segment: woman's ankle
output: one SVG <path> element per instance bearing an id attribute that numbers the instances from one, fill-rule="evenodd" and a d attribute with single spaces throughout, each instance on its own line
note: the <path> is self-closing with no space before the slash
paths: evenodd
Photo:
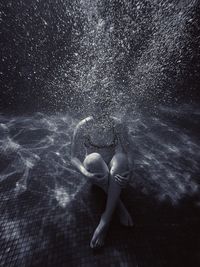
<path id="1" fill-rule="evenodd" d="M 106 212 L 104 211 L 101 216 L 101 221 L 102 219 L 106 226 L 107 225 L 108 226 L 109 225 L 112 218 L 113 217 L 109 215 L 111 214 L 106 214 Z"/>

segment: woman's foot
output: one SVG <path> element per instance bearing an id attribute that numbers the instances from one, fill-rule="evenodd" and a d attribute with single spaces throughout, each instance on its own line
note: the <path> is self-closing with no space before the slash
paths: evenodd
<path id="1" fill-rule="evenodd" d="M 109 223 L 104 217 L 104 215 L 102 215 L 99 223 L 94 233 L 90 243 L 90 247 L 93 248 L 99 248 L 103 246 L 104 244 L 104 242 L 109 225 Z"/>
<path id="2" fill-rule="evenodd" d="M 126 208 L 123 204 L 124 203 L 120 203 L 117 210 L 117 213 L 119 217 L 120 223 L 124 226 L 128 226 L 130 227 L 134 225 L 132 218 L 130 214 Z"/>

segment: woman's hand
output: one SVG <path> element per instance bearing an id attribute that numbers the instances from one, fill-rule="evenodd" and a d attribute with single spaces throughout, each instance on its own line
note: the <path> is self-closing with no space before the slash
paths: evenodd
<path id="1" fill-rule="evenodd" d="M 88 172 L 84 175 L 89 178 L 94 179 L 98 177 L 101 177 L 103 175 L 100 173 L 94 173 L 87 171 Z"/>
<path id="2" fill-rule="evenodd" d="M 122 175 L 116 174 L 114 175 L 115 181 L 121 186 L 119 187 L 125 188 L 129 180 L 130 174 L 130 173 L 131 172 L 127 171 L 121 174 Z"/>
<path id="3" fill-rule="evenodd" d="M 86 177 L 90 179 L 91 179 L 92 183 L 93 183 L 103 188 L 104 187 L 108 184 L 108 174 L 107 174 L 100 172 L 93 173 L 87 170 L 84 166 L 80 161 L 78 158 L 72 158 L 71 163 L 75 166 L 78 171 Z"/>

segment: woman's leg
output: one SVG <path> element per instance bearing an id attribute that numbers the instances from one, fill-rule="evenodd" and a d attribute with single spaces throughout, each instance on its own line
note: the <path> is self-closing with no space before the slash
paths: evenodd
<path id="1" fill-rule="evenodd" d="M 98 185 L 100 187 L 106 192 L 108 187 L 108 183 L 109 169 L 107 165 L 99 153 L 94 152 L 86 156 L 85 160 L 83 162 L 84 167 L 90 172 L 93 173 L 100 173 L 103 175 L 100 177 L 95 178 L 97 179 L 91 179 L 90 181 L 94 184 Z"/>
<path id="2" fill-rule="evenodd" d="M 119 167 L 119 164 L 116 166 L 116 156 L 113 157 L 109 165 L 109 168 L 99 153 L 92 153 L 88 155 L 87 155 L 83 163 L 83 164 L 87 170 L 94 173 L 98 172 L 102 173 L 102 177 L 99 177 L 95 179 L 91 179 L 92 183 L 97 185 L 104 190 L 105 193 L 108 193 L 110 171 L 109 170 L 110 167 L 113 175 L 114 175 L 114 171 Z M 120 221 L 123 225 L 128 226 L 130 225 L 129 218 L 130 217 L 125 215 L 129 213 L 128 212 L 126 208 L 120 199 L 119 198 L 118 207 L 118 213 Z M 121 173 L 120 171 L 119 169 L 119 173 Z"/>
<path id="3" fill-rule="evenodd" d="M 119 200 L 120 195 L 121 191 L 124 186 L 128 181 L 128 171 L 129 173 L 128 165 L 128 161 L 126 155 L 123 153 L 118 153 L 113 156 L 113 158 L 110 164 L 111 169 L 110 170 L 109 181 L 108 194 L 106 206 L 105 210 L 101 218 L 100 222 L 95 231 L 92 239 L 90 244 L 92 248 L 101 246 L 104 244 L 104 240 L 106 232 L 108 228 L 112 215 Z M 129 226 L 133 224 L 130 216 L 130 222 Z"/>

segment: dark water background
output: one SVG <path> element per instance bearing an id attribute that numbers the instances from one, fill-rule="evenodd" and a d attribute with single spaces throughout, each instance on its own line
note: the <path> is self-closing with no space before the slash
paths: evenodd
<path id="1" fill-rule="evenodd" d="M 4 113 L 25 113 L 35 111 L 49 112 L 62 111 L 68 111 L 82 114 L 91 112 L 94 108 L 93 101 L 103 95 L 112 99 L 113 109 L 124 112 L 137 106 L 155 110 L 158 104 L 191 103 L 199 101 L 200 67 L 200 17 L 200 6 L 198 0 L 189 1 L 185 0 L 178 1 L 146 0 L 141 1 L 131 0 L 106 0 L 102 1 L 94 0 L 39 0 L 25 1 L 19 0 L 13 1 L 0 1 L 0 45 L 2 54 L 0 68 L 0 87 L 0 110 Z"/>

